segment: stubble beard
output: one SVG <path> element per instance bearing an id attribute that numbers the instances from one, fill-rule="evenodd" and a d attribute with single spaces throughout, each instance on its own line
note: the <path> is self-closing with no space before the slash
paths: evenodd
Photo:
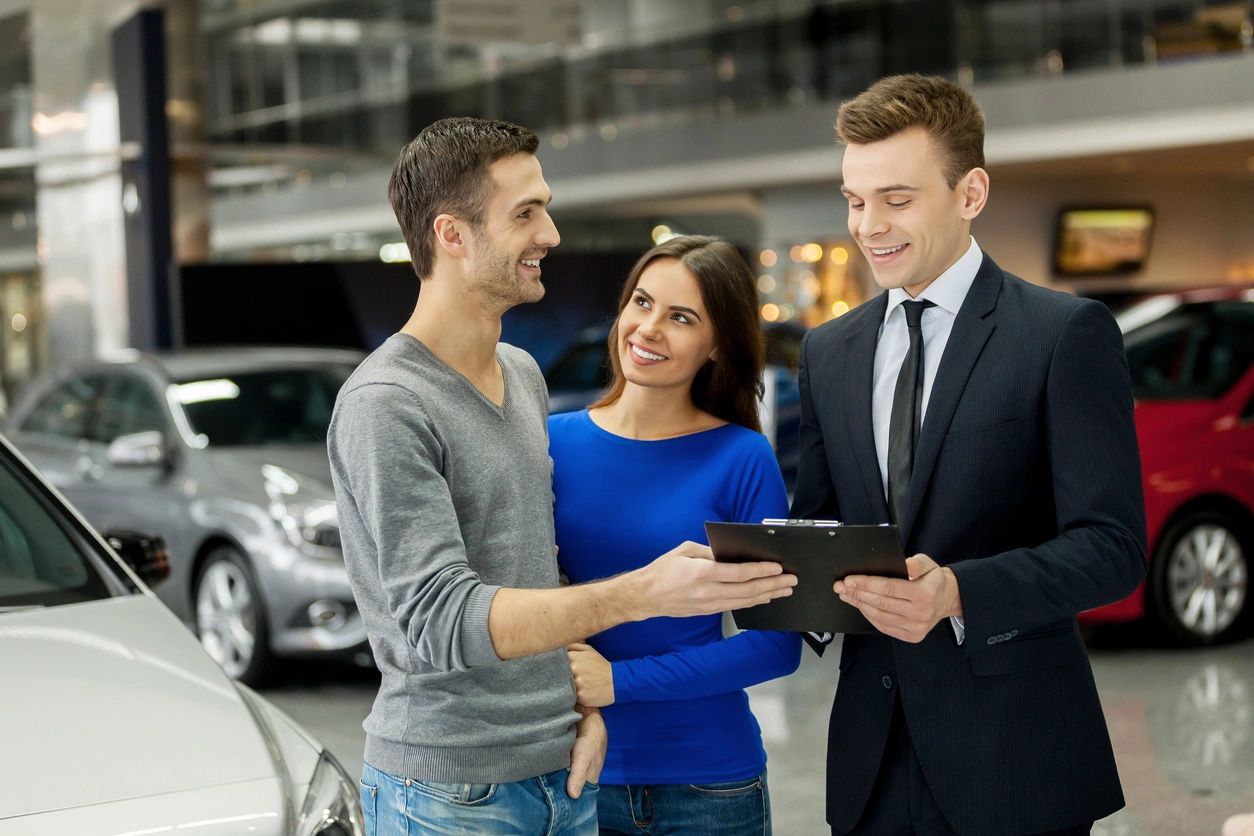
<path id="1" fill-rule="evenodd" d="M 544 295 L 544 286 L 539 281 L 532 283 L 520 278 L 517 271 L 517 258 L 484 242 L 482 254 L 483 267 L 478 271 L 471 289 L 485 308 L 499 315 L 520 304 L 538 302 Z"/>

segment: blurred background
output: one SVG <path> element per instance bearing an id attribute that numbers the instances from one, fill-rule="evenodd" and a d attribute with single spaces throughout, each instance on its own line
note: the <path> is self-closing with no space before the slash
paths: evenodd
<path id="1" fill-rule="evenodd" d="M 452 114 L 502 118 L 536 129 L 562 243 L 545 261 L 546 299 L 507 315 L 503 338 L 530 351 L 546 372 L 556 410 L 586 405 L 604 380 L 604 338 L 622 280 L 639 253 L 672 235 L 714 234 L 735 242 L 756 272 L 770 365 L 763 414 L 787 477 L 795 472 L 796 346 L 805 329 L 845 313 L 878 292 L 847 232 L 833 122 L 838 103 L 891 72 L 940 73 L 971 89 L 985 110 L 992 199 L 973 232 L 1001 266 L 1031 281 L 1107 302 L 1121 318 L 1136 390 L 1152 556 L 1148 583 L 1130 599 L 1085 617 L 1132 808 L 1101 826 L 1106 833 L 1216 833 L 1225 816 L 1254 807 L 1254 686 L 1248 586 L 1254 530 L 1254 3 L 1243 0 L 323 0 L 0 0 L 0 416 L 4 433 L 95 525 L 137 529 L 168 541 L 172 574 L 154 587 L 229 674 L 276 687 L 275 698 L 327 739 L 353 771 L 371 690 L 370 660 L 343 573 L 322 444 L 335 390 L 354 364 L 406 321 L 419 288 L 385 192 L 397 151 L 429 122 Z M 836 666 L 809 660 L 798 677 L 754 692 L 772 755 L 781 833 L 822 832 L 820 755 L 798 739 L 822 739 L 796 718 L 824 725 Z M 213 508 L 250 502 L 280 523 L 263 537 L 241 532 Z M 308 656 L 353 659 L 368 671 L 274 669 L 272 660 Z M 213 625 L 232 614 L 251 636 L 247 648 Z M 201 593 L 217 581 L 241 593 L 233 603 Z"/>

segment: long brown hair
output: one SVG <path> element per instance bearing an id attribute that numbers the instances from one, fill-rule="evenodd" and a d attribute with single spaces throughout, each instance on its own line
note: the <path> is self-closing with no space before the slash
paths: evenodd
<path id="1" fill-rule="evenodd" d="M 706 362 L 692 381 L 691 399 L 698 408 L 723 420 L 761 432 L 757 401 L 763 392 L 764 346 L 758 318 L 758 295 L 753 275 L 740 253 L 729 243 L 719 238 L 704 236 L 681 236 L 655 246 L 638 260 L 625 282 L 618 306 L 618 315 L 629 305 L 643 271 L 658 258 L 675 258 L 696 278 L 704 306 L 713 326 L 718 360 Z M 609 406 L 621 398 L 626 383 L 618 353 L 618 317 L 607 338 L 613 375 L 609 387 L 590 408 Z"/>

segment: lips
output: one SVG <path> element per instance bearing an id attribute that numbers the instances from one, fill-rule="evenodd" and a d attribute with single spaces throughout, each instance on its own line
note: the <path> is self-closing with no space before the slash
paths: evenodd
<path id="1" fill-rule="evenodd" d="M 642 365 L 649 365 L 665 361 L 670 358 L 665 356 L 641 347 L 633 342 L 629 342 L 629 352 L 636 363 Z"/>
<path id="2" fill-rule="evenodd" d="M 891 246 L 863 246 L 867 256 L 872 263 L 881 265 L 890 263 L 902 255 L 909 245 L 907 244 L 899 244 Z"/>

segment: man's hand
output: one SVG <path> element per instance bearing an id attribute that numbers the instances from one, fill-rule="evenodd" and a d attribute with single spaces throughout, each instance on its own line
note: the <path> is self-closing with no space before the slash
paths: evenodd
<path id="1" fill-rule="evenodd" d="M 938 622 L 948 617 L 962 617 L 963 611 L 956 577 L 950 568 L 938 566 L 928 555 L 918 554 L 906 559 L 909 580 L 852 574 L 834 584 L 834 589 L 843 601 L 857 607 L 876 629 L 885 635 L 912 643 L 919 643 Z"/>
<path id="2" fill-rule="evenodd" d="M 597 783 L 604 763 L 608 741 L 607 731 L 599 710 L 581 705 L 574 706 L 583 716 L 576 729 L 576 739 L 571 751 L 571 762 L 567 787 L 567 793 L 572 798 L 579 798 L 586 783 Z"/>
<path id="3" fill-rule="evenodd" d="M 779 563 L 761 562 L 736 564 L 715 562 L 709 547 L 687 541 L 635 572 L 640 586 L 638 600 L 642 617 L 665 616 L 678 617 L 720 613 L 730 610 L 762 604 L 779 597 L 791 595 L 797 577 L 783 573 Z"/>
<path id="4" fill-rule="evenodd" d="M 581 705 L 599 708 L 613 704 L 615 698 L 611 664 L 595 649 L 585 643 L 572 643 L 567 649 L 578 701 Z"/>

